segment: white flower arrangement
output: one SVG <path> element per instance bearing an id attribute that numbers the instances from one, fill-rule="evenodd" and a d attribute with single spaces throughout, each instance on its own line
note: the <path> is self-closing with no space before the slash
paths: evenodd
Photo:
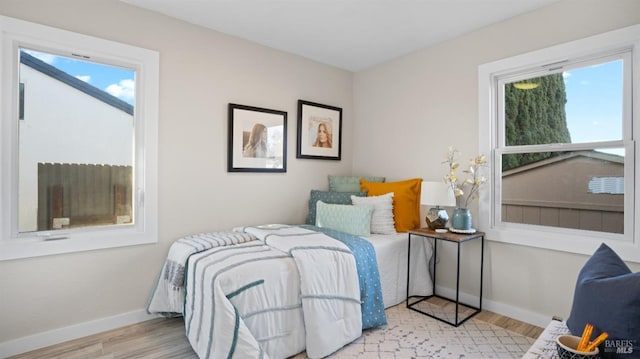
<path id="1" fill-rule="evenodd" d="M 461 182 L 456 173 L 460 165 L 457 161 L 458 150 L 450 146 L 447 151 L 446 160 L 443 162 L 449 166 L 449 173 L 444 176 L 444 181 L 449 184 L 456 198 L 457 207 L 462 208 L 467 208 L 470 202 L 478 198 L 478 194 L 480 187 L 486 182 L 486 178 L 481 173 L 482 168 L 486 166 L 487 161 L 485 156 L 481 154 L 469 160 L 469 165 L 468 169 L 462 171 L 470 176 Z"/>

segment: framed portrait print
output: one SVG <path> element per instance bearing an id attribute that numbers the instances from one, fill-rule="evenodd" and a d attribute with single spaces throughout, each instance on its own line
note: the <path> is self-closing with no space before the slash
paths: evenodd
<path id="1" fill-rule="evenodd" d="M 286 172 L 287 116 L 287 112 L 235 104 L 230 103 L 228 109 L 229 113 L 228 146 L 228 172 Z"/>
<path id="2" fill-rule="evenodd" d="M 297 140 L 297 158 L 323 159 L 330 160 L 341 160 L 341 139 L 342 117 L 342 109 L 337 107 L 320 104 L 302 100 L 298 100 L 298 117 Z"/>

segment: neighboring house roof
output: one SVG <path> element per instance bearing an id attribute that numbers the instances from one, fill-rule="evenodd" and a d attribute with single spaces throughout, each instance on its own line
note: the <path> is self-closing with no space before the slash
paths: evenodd
<path id="1" fill-rule="evenodd" d="M 20 61 L 21 63 L 72 87 L 107 104 L 116 108 L 130 115 L 133 115 L 134 106 L 120 99 L 81 80 L 66 73 L 55 67 L 50 65 L 23 51 L 20 51 Z"/>
<path id="2" fill-rule="evenodd" d="M 542 167 L 565 161 L 579 157 L 586 157 L 598 160 L 622 164 L 624 164 L 624 157 L 618 155 L 605 153 L 592 150 L 584 151 L 569 152 L 558 156 L 554 156 L 549 158 L 524 165 L 503 172 L 501 176 L 505 177 L 533 169 Z"/>

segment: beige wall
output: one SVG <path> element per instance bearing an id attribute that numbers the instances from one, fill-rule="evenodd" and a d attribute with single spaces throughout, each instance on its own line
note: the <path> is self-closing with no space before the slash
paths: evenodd
<path id="1" fill-rule="evenodd" d="M 160 53 L 159 192 L 159 244 L 0 262 L 0 343 L 45 331 L 143 309 L 171 242 L 183 235 L 196 232 L 227 229 L 237 225 L 280 222 L 301 224 L 305 219 L 309 189 L 327 189 L 327 174 L 348 174 L 351 170 L 353 121 L 351 73 L 181 22 L 113 0 L 61 0 L 53 1 L 31 0 L 0 0 L 0 14 L 155 50 Z M 274 174 L 226 173 L 227 140 L 227 106 L 229 102 L 288 111 L 287 172 Z M 298 98 L 343 108 L 343 137 L 342 161 L 301 160 L 295 159 Z"/>
<path id="2" fill-rule="evenodd" d="M 566 0 L 545 8 L 488 27 L 356 74 L 354 80 L 354 109 L 357 120 L 355 127 L 353 173 L 373 172 L 391 177 L 422 177 L 427 180 L 440 180 L 445 173 L 445 167 L 441 164 L 448 146 L 452 145 L 461 151 L 463 159 L 475 157 L 478 147 L 478 66 L 485 63 L 619 28 L 640 23 L 640 2 L 636 0 Z M 542 321 L 554 315 L 569 316 L 576 276 L 585 260 L 585 256 L 488 241 L 486 248 L 485 287 L 485 303 L 488 308 L 530 321 Z M 638 272 L 640 266 L 634 263 L 631 268 Z"/>
<path id="3" fill-rule="evenodd" d="M 302 222 L 310 188 L 326 188 L 326 175 L 353 173 L 385 176 L 391 180 L 420 176 L 429 180 L 439 180 L 445 172 L 441 162 L 448 145 L 457 146 L 465 156 L 474 156 L 478 145 L 477 66 L 483 63 L 640 22 L 640 2 L 633 0 L 570 0 L 481 30 L 354 75 L 345 72 L 122 4 L 115 0 L 0 0 L 1 14 L 157 50 L 160 54 L 159 222 L 160 244 L 0 262 L 0 343 L 45 331 L 143 309 L 170 242 L 182 235 L 195 232 L 222 229 L 253 222 Z M 576 275 L 586 256 L 492 242 L 487 242 L 485 262 L 485 303 L 503 311 L 546 316 L 568 314 Z M 228 101 L 289 112 L 288 171 L 284 174 L 231 174 L 226 172 L 226 106 Z M 299 98 L 342 107 L 344 120 L 342 161 L 296 160 L 295 156 L 296 102 Z"/>

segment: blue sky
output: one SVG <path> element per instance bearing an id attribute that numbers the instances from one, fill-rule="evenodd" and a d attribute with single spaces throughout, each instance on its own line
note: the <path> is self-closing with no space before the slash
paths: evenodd
<path id="1" fill-rule="evenodd" d="M 592 141 L 599 141 L 620 140 L 622 136 L 622 96 L 623 92 L 622 75 L 622 60 L 578 69 L 563 73 L 567 96 L 566 112 L 568 125 L 573 143 Z"/>
<path id="2" fill-rule="evenodd" d="M 135 75 L 134 71 L 117 67 L 103 65 L 96 63 L 77 60 L 78 59 L 59 56 L 28 50 L 28 53 L 49 64 L 58 68 L 63 71 L 115 96 L 122 100 L 134 105 Z"/>

